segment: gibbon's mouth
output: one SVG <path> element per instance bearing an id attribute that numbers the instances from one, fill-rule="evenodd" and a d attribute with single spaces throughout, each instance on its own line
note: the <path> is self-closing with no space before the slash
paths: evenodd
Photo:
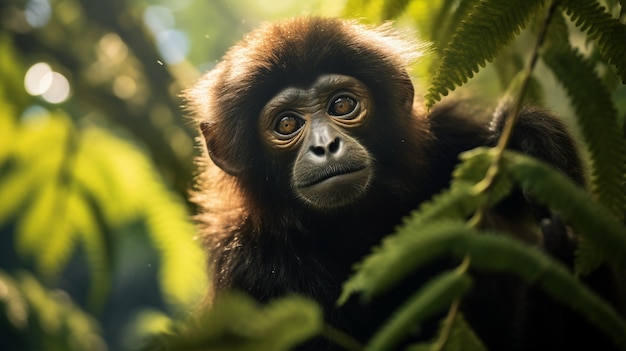
<path id="1" fill-rule="evenodd" d="M 299 184 L 298 188 L 305 188 L 314 186 L 319 185 L 326 182 L 343 181 L 348 181 L 353 178 L 357 179 L 361 178 L 364 174 L 367 167 L 365 166 L 337 167 L 333 167 L 331 166 L 316 174 L 312 176 L 303 183 Z"/>

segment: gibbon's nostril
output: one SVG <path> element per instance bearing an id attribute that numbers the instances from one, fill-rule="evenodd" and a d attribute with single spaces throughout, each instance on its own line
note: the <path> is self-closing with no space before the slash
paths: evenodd
<path id="1" fill-rule="evenodd" d="M 339 149 L 340 145 L 340 139 L 337 137 L 328 145 L 328 149 L 330 153 L 334 154 L 335 152 L 336 154 Z"/>
<path id="2" fill-rule="evenodd" d="M 325 148 L 321 146 L 312 146 L 311 148 L 311 152 L 317 156 L 324 156 L 326 152 L 325 153 Z"/>
<path id="3" fill-rule="evenodd" d="M 340 148 L 340 140 L 338 137 L 334 139 L 331 142 L 324 146 L 311 146 L 310 151 L 317 156 L 324 156 L 328 153 L 329 154 L 334 154 L 338 152 Z"/>

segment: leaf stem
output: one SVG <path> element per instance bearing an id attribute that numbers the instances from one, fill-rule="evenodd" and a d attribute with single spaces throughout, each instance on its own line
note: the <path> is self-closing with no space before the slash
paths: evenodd
<path id="1" fill-rule="evenodd" d="M 445 346 L 451 334 L 455 319 L 459 311 L 461 300 L 460 298 L 456 298 L 452 303 L 445 318 L 441 331 L 437 339 L 433 344 L 430 351 L 441 351 Z M 465 256 L 462 262 L 456 269 L 456 274 L 462 274 L 466 273 L 469 269 L 471 262 L 471 256 Z"/>
<path id="2" fill-rule="evenodd" d="M 521 85 L 519 91 L 516 95 L 513 103 L 507 114 L 505 125 L 495 148 L 496 152 L 494 160 L 487 172 L 485 179 L 477 184 L 481 191 L 485 191 L 492 185 L 495 178 L 499 172 L 503 154 L 511 138 L 515 124 L 522 106 L 531 77 L 539 57 L 539 53 L 545 39 L 549 25 L 558 6 L 559 0 L 551 0 L 546 16 L 534 47 L 532 53 L 529 64 L 525 69 L 525 74 Z"/>
<path id="3" fill-rule="evenodd" d="M 340 330 L 328 324 L 325 324 L 322 331 L 322 336 L 334 343 L 349 351 L 358 351 L 363 350 L 364 346 L 357 340 L 351 336 Z"/>

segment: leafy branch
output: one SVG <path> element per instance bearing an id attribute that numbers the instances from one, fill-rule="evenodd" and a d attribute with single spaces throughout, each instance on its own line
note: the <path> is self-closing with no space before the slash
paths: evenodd
<path id="1" fill-rule="evenodd" d="M 458 2 L 443 1 L 439 15 L 460 16 L 464 20 L 450 20 L 451 26 L 457 25 L 452 36 L 433 29 L 431 34 L 442 54 L 441 62 L 426 96 L 426 104 L 429 108 L 445 94 L 463 84 L 497 55 L 537 14 L 545 14 L 530 55 L 530 61 L 524 70 L 502 133 L 495 148 L 488 150 L 475 150 L 464 155 L 450 188 L 420 207 L 396 233 L 386 238 L 374 252 L 357 265 L 355 274 L 345 283 L 340 302 L 357 292 L 367 301 L 398 284 L 419 268 L 451 252 L 463 261 L 455 270 L 460 274 L 468 274 L 470 269 L 506 271 L 538 285 L 547 294 L 578 311 L 604 332 L 622 349 L 626 349 L 626 323 L 613 307 L 598 296 L 559 263 L 503 235 L 487 234 L 477 231 L 493 206 L 511 191 L 513 184 L 536 196 L 537 200 L 562 216 L 582 237 L 584 243 L 577 254 L 583 256 L 603 257 L 615 271 L 623 272 L 625 267 L 626 233 L 622 223 L 625 210 L 626 151 L 622 132 L 608 90 L 604 87 L 590 63 L 571 47 L 569 34 L 559 11 L 562 7 L 589 38 L 595 41 L 602 57 L 623 81 L 623 71 L 626 67 L 624 36 L 626 26 L 613 18 L 595 1 L 536 1 L 462 0 Z M 592 195 L 587 194 L 562 175 L 537 161 L 505 150 L 533 76 L 536 65 L 541 58 L 562 83 L 572 99 L 583 134 L 590 146 L 593 178 Z M 405 307 L 401 308 L 371 340 L 366 349 L 392 349 L 409 328 L 420 324 L 423 310 Z M 451 331 L 462 317 L 458 309 L 464 289 L 445 292 L 458 295 L 449 302 L 449 308 L 437 338 L 432 342 L 415 345 L 414 350 L 443 350 L 458 342 Z M 384 1 L 368 3 L 368 11 L 373 12 L 377 5 L 398 16 L 412 7 L 402 2 Z M 576 270 L 580 273 L 589 273 L 598 266 L 578 259 Z M 474 340 L 475 335 L 469 332 L 460 337 Z M 482 249 L 459 249 L 467 244 Z M 472 343 L 477 350 L 485 348 L 479 343 Z M 499 241 L 498 248 L 489 246 Z M 460 10 L 455 14 L 453 4 Z M 547 11 L 540 11 L 548 3 Z"/>

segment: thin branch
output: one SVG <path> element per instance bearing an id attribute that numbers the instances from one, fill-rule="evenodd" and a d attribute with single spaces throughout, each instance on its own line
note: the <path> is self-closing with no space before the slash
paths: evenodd
<path id="1" fill-rule="evenodd" d="M 524 97 L 528 88 L 532 75 L 539 57 L 539 53 L 545 39 L 549 25 L 558 5 L 558 0 L 552 0 L 547 12 L 546 17 L 535 44 L 529 64 L 526 68 L 524 77 L 521 86 L 512 106 L 508 112 L 505 125 L 495 148 L 496 154 L 493 162 L 488 170 L 484 179 L 476 185 L 476 191 L 483 192 L 490 188 L 499 172 L 503 154 L 512 136 L 514 127 L 521 109 Z"/>
<path id="2" fill-rule="evenodd" d="M 336 328 L 330 325 L 326 324 L 323 329 L 322 334 L 325 338 L 336 344 L 349 351 L 358 351 L 363 350 L 364 346 L 357 340 L 351 336 Z"/>
<path id="3" fill-rule="evenodd" d="M 430 351 L 442 351 L 450 337 L 452 330 L 453 325 L 460 308 L 461 298 L 456 298 L 451 305 L 449 310 L 446 316 L 442 327 L 442 331 L 433 345 Z M 466 255 L 460 265 L 456 269 L 457 274 L 465 274 L 469 269 L 471 262 L 471 258 Z"/>

